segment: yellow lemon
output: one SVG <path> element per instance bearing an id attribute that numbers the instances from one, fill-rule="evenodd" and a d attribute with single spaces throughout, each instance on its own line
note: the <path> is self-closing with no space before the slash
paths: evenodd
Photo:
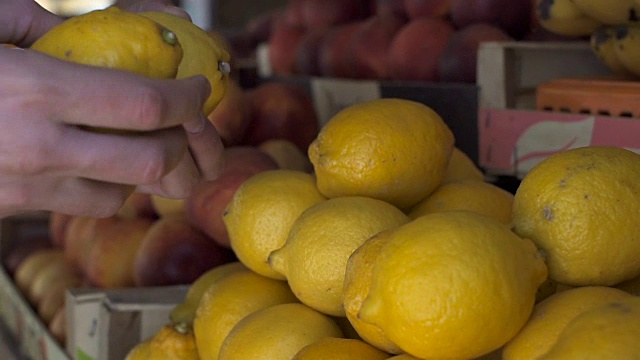
<path id="1" fill-rule="evenodd" d="M 147 18 L 138 14 L 128 12 L 113 6 L 102 10 L 96 10 L 85 14 L 70 18 L 50 30 L 32 44 L 31 49 L 65 60 L 89 65 L 120 69 L 155 78 L 173 78 L 177 75 L 179 65 L 183 59 L 183 50 L 179 40 L 174 32 Z"/>
<path id="2" fill-rule="evenodd" d="M 209 81 L 211 85 L 211 92 L 203 107 L 204 114 L 209 115 L 224 96 L 229 81 L 230 65 L 230 55 L 221 40 L 187 20 L 165 12 L 145 12 L 140 14 L 150 19 L 173 31 L 180 41 L 184 54 L 183 58 L 178 67 L 176 77 L 180 79 L 203 74 Z"/>
<path id="3" fill-rule="evenodd" d="M 538 359 L 550 349 L 556 342 L 560 334 L 570 322 L 580 314 L 611 302 L 621 301 L 631 295 L 615 288 L 600 286 L 585 286 L 566 290 L 555 294 L 535 305 L 534 311 L 525 325 L 514 338 L 507 343 L 503 350 L 503 360 L 531 360 Z"/>
<path id="4" fill-rule="evenodd" d="M 444 183 L 428 196 L 413 207 L 409 212 L 409 216 L 413 219 L 430 213 L 454 210 L 467 210 L 493 217 L 505 224 L 509 224 L 511 220 L 514 194 L 486 181 L 468 180 L 462 180 L 452 181 Z"/>
<path id="5" fill-rule="evenodd" d="M 286 139 L 277 139 L 270 139 L 263 142 L 258 146 L 261 150 L 271 156 L 277 164 L 279 168 L 308 172 L 312 172 L 312 165 L 306 153 L 305 153 L 295 144 L 291 141 Z"/>
<path id="6" fill-rule="evenodd" d="M 185 203 L 185 199 L 180 199 L 166 198 L 155 194 L 151 194 L 150 197 L 151 201 L 151 205 L 154 210 L 158 216 L 162 217 L 176 214 L 179 215 L 185 215 L 186 211 Z"/>
<path id="7" fill-rule="evenodd" d="M 247 269 L 242 263 L 236 261 L 218 266 L 211 269 L 201 275 L 190 285 L 186 295 L 182 303 L 178 304 L 170 313 L 170 318 L 173 324 L 183 323 L 192 326 L 195 315 L 201 299 L 208 288 L 215 282 L 231 273 Z"/>
<path id="8" fill-rule="evenodd" d="M 388 202 L 402 209 L 410 207 L 433 191 L 443 180 L 454 145 L 454 136 L 444 121 L 435 111 L 423 104 L 409 100 L 395 99 L 378 99 L 349 106 L 338 113 L 325 124 L 309 148 L 308 153 L 316 174 L 318 187 L 326 197 L 351 196 L 367 196 Z"/>
<path id="9" fill-rule="evenodd" d="M 344 287 L 343 305 L 346 317 L 361 338 L 372 345 L 389 353 L 396 354 L 402 353 L 401 349 L 387 338 L 383 331 L 377 326 L 373 324 L 365 322 L 358 318 L 358 313 L 364 300 L 368 295 L 372 279 L 373 264 L 385 245 L 390 239 L 391 230 L 385 230 L 368 239 L 353 252 L 348 260 L 345 272 Z"/>
<path id="10" fill-rule="evenodd" d="M 296 296 L 305 304 L 323 313 L 336 316 L 345 316 L 342 304 L 344 281 L 347 262 L 350 255 L 370 237 L 381 231 L 405 224 L 409 219 L 404 213 L 389 203 L 372 198 L 356 196 L 334 198 L 317 203 L 303 212 L 294 222 L 284 245 L 270 254 L 268 258 L 269 264 L 274 270 L 284 275 Z"/>
<path id="11" fill-rule="evenodd" d="M 300 171 L 279 169 L 259 173 L 246 180 L 236 191 L 225 212 L 223 219 L 229 235 L 231 247 L 240 261 L 248 267 L 261 275 L 277 279 L 285 279 L 284 275 L 273 270 L 268 263 L 268 257 L 270 253 L 284 245 L 292 225 L 302 212 L 313 205 L 327 199 L 317 190 L 314 177 L 310 174 Z"/>
<path id="12" fill-rule="evenodd" d="M 210 360 L 217 359 L 223 342 L 233 327 L 245 317 L 254 312 L 277 304 L 299 302 L 285 282 L 265 277 L 247 269 L 233 271 L 213 282 L 204 293 L 199 303 L 193 325 L 198 352 L 201 360 Z"/>
<path id="13" fill-rule="evenodd" d="M 129 352 L 125 360 L 144 360 L 148 359 L 161 360 L 173 360 L 177 359 L 186 360 L 199 360 L 193 333 L 189 327 L 184 324 L 177 325 L 171 324 L 167 324 L 159 329 L 152 338 L 137 345 Z"/>
<path id="14" fill-rule="evenodd" d="M 477 166 L 469 156 L 458 148 L 454 146 L 444 178 L 443 182 L 471 179 L 470 180 L 484 181 L 484 175 L 481 169 L 477 167 Z"/>
<path id="15" fill-rule="evenodd" d="M 609 147 L 584 147 L 556 153 L 535 166 L 523 179 L 514 196 L 513 221 L 514 231 L 521 236 L 529 238 L 545 253 L 549 271 L 549 277 L 563 284 L 578 286 L 591 285 L 613 285 L 640 275 L 640 233 L 636 230 L 640 223 L 640 155 L 621 148 Z"/>
<path id="16" fill-rule="evenodd" d="M 331 337 L 325 337 L 306 346 L 296 353 L 292 360 L 383 360 L 389 358 L 388 354 L 361 340 L 355 339 L 350 339 Z"/>
<path id="17" fill-rule="evenodd" d="M 369 294 L 362 304 L 358 315 L 361 320 L 379 326 L 389 339 L 407 353 L 420 358 L 437 358 L 468 359 L 487 354 L 501 347 L 516 334 L 528 319 L 533 309 L 537 287 L 546 279 L 546 267 L 542 258 L 531 241 L 518 237 L 505 225 L 490 217 L 467 211 L 450 211 L 422 216 L 394 230 L 375 261 Z"/>
<path id="18" fill-rule="evenodd" d="M 640 359 L 640 343 L 638 339 L 640 335 L 640 298 L 632 295 L 624 299 L 611 302 L 607 304 L 587 311 L 579 315 L 568 324 L 560 334 L 554 346 L 545 354 L 537 359 L 543 360 L 602 359 Z"/>
<path id="19" fill-rule="evenodd" d="M 320 339 L 327 337 L 343 337 L 337 324 L 328 316 L 300 303 L 290 303 L 272 306 L 255 312 L 242 319 L 231 331 L 223 343 L 220 351 L 219 360 L 290 360 L 304 347 Z"/>

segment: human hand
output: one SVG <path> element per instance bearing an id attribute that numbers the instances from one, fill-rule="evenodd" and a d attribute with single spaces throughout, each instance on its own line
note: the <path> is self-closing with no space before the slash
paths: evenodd
<path id="1" fill-rule="evenodd" d="M 0 138 L 0 217 L 26 210 L 48 210 L 80 215 L 105 216 L 115 213 L 132 190 L 176 198 L 184 198 L 198 182 L 215 178 L 220 168 L 222 145 L 215 129 L 199 111 L 210 90 L 204 76 L 181 80 L 163 80 L 151 79 L 120 71 L 90 67 L 57 60 L 33 51 L 0 48 L 0 125 L 3 129 Z M 23 46 L 34 40 L 38 31 L 34 25 L 24 32 L 20 21 L 4 27 L 0 20 L 0 42 L 12 42 Z M 136 131 L 138 135 L 106 133 L 87 130 L 85 126 Z M 42 18 L 54 25 L 56 20 L 45 13 L 37 16 L 29 15 L 22 19 Z M 27 1 L 17 0 L 11 3 L 24 10 L 28 9 Z M 0 14 L 5 14 L 6 5 L 0 5 Z"/>
<path id="2" fill-rule="evenodd" d="M 220 168 L 222 145 L 215 128 L 200 112 L 209 90 L 209 84 L 204 77 L 176 80 L 152 79 L 125 72 L 86 66 L 54 59 L 33 51 L 0 48 L 0 145 L 0 217 L 24 210 L 53 210 L 66 213 L 101 216 L 115 213 L 134 187 L 137 191 L 177 198 L 187 197 L 193 187 L 202 180 L 215 178 Z M 109 128 L 136 131 L 136 135 L 99 132 L 85 127 Z"/>

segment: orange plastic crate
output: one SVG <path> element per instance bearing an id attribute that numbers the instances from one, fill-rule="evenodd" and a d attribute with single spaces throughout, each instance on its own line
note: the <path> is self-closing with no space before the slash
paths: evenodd
<path id="1" fill-rule="evenodd" d="M 536 89 L 536 109 L 544 111 L 550 111 L 598 115 L 603 116 L 628 117 L 640 118 L 640 81 L 612 78 L 591 78 L 587 79 L 573 78 L 562 78 L 539 84 Z"/>

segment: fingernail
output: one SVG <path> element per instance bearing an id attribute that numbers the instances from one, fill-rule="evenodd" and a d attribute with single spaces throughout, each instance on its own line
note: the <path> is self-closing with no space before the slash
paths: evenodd
<path id="1" fill-rule="evenodd" d="M 163 10 L 163 11 L 183 18 L 187 20 L 192 21 L 191 17 L 190 16 L 186 11 L 179 7 L 175 6 L 166 6 Z"/>
<path id="2" fill-rule="evenodd" d="M 192 134 L 197 134 L 201 133 L 205 126 L 205 121 L 209 121 L 208 120 L 202 113 L 197 119 L 191 120 L 184 123 L 183 124 L 184 129 L 189 133 Z"/>

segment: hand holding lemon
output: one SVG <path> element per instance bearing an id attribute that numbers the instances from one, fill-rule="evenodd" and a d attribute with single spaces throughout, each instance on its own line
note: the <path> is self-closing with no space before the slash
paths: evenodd
<path id="1" fill-rule="evenodd" d="M 184 31 L 171 29 L 145 16 L 111 8 L 68 19 L 64 22 L 27 1 L 14 1 L 0 6 L 3 19 L 0 29 L 0 41 L 25 47 L 34 42 L 31 50 L 17 50 L 5 47 L 0 48 L 0 75 L 4 80 L 0 89 L 4 100 L 0 102 L 0 110 L 4 114 L 2 142 L 7 146 L 0 169 L 3 186 L 0 191 L 8 196 L 0 211 L 3 216 L 26 210 L 55 210 L 68 213 L 102 216 L 115 212 L 133 189 L 173 198 L 185 197 L 197 182 L 217 176 L 222 145 L 216 132 L 203 113 L 215 105 L 223 95 L 228 75 L 228 54 L 222 47 L 218 47 L 220 58 L 214 59 L 211 71 L 190 66 L 183 68 L 179 65 L 195 63 L 185 59 L 185 49 L 199 40 L 185 41 L 174 35 Z M 93 42 L 93 47 L 84 48 L 115 56 L 116 61 L 108 66 L 122 71 L 87 65 L 84 60 L 79 64 L 52 58 L 81 55 L 81 45 L 60 53 L 51 44 L 62 44 L 64 40 Z M 103 36 L 114 46 L 97 46 L 93 30 L 81 21 L 84 16 L 105 16 L 117 21 L 107 23 Z M 115 133 L 85 132 L 86 128 L 120 129 Z M 17 18 L 33 19 L 34 24 L 24 26 Z M 64 35 L 64 27 L 70 27 L 73 36 Z M 186 20 L 170 15 L 187 24 L 198 28 Z M 134 57 L 141 59 L 142 63 L 133 62 Z M 212 52 L 200 51 L 206 57 Z M 217 46 L 217 41 L 205 46 Z"/>

